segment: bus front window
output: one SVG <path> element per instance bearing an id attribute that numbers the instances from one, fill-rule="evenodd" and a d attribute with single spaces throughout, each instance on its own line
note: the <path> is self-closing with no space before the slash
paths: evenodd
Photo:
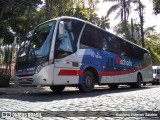
<path id="1" fill-rule="evenodd" d="M 27 34 L 20 47 L 20 49 L 18 55 L 18 62 L 26 62 L 31 60 L 33 61 L 37 58 L 43 57 L 48 55 L 49 53 L 50 48 L 51 40 L 53 33 L 56 22 L 57 21 L 52 21 L 45 23 L 39 26 Z"/>

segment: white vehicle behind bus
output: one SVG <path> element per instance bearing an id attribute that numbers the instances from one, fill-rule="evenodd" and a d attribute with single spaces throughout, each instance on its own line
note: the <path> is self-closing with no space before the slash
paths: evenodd
<path id="1" fill-rule="evenodd" d="M 153 79 L 152 83 L 153 85 L 158 84 L 160 83 L 160 66 L 152 66 L 153 72 Z"/>

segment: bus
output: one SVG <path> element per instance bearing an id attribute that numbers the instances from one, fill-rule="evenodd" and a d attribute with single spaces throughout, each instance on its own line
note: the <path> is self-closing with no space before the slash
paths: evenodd
<path id="1" fill-rule="evenodd" d="M 63 16 L 58 18 L 45 22 L 39 25 L 25 35 L 22 42 L 20 46 L 19 52 L 17 54 L 17 59 L 15 69 L 15 74 L 14 78 L 17 85 L 24 86 L 49 86 L 53 92 L 62 92 L 66 86 L 73 86 L 78 87 L 81 92 L 89 92 L 93 91 L 95 85 L 107 85 L 111 88 L 116 88 L 120 85 L 126 84 L 132 87 L 136 87 L 140 88 L 144 84 L 151 82 L 152 78 L 152 65 L 150 53 L 149 51 L 127 40 L 121 38 L 109 32 L 86 21 L 73 17 Z"/>

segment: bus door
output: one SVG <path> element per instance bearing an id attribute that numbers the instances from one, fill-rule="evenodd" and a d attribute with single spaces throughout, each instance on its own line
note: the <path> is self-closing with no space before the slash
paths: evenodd
<path id="1" fill-rule="evenodd" d="M 79 71 L 80 67 L 79 64 L 80 58 L 77 58 L 80 56 L 76 56 L 77 47 L 77 43 L 79 35 L 83 26 L 83 23 L 75 20 L 69 19 L 63 19 L 65 20 L 61 20 L 59 24 L 59 28 L 56 39 L 55 43 L 54 60 L 55 69 L 54 76 L 54 84 L 77 84 L 79 79 Z M 76 26 L 76 30 L 75 28 Z M 56 77 L 57 76 L 59 77 Z"/>

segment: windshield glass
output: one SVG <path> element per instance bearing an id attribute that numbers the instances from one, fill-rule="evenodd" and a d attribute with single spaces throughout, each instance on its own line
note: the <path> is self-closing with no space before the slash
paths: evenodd
<path id="1" fill-rule="evenodd" d="M 48 55 L 50 48 L 51 39 L 54 31 L 54 26 L 55 28 L 56 21 L 51 21 L 46 23 L 45 23 L 39 26 L 33 30 L 28 33 L 23 39 L 23 43 L 22 41 L 18 55 L 18 62 L 20 62 L 34 60 L 37 58 L 43 57 L 47 55 Z"/>
<path id="2" fill-rule="evenodd" d="M 59 33 L 56 38 L 55 45 L 54 58 L 57 59 L 63 58 L 76 52 L 77 48 L 77 44 L 80 33 L 84 24 L 83 22 L 75 20 L 69 19 L 64 19 L 60 21 L 59 26 L 63 25 L 63 34 L 60 34 L 60 31 L 58 31 Z"/>

